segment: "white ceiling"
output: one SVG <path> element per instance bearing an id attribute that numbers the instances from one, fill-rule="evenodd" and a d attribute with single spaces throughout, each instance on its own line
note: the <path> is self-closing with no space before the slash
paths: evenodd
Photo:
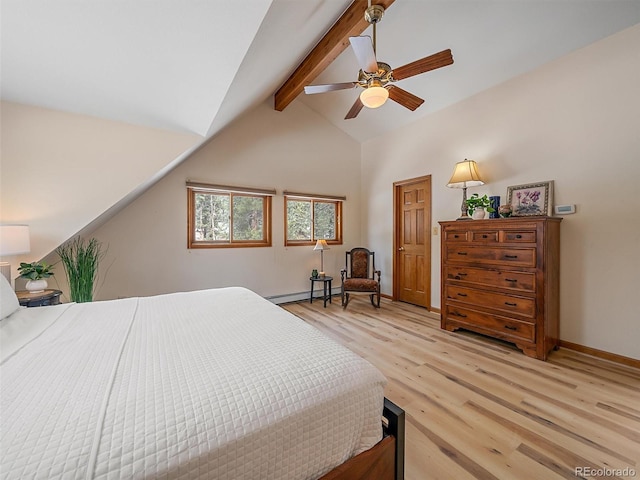
<path id="1" fill-rule="evenodd" d="M 1 13 L 2 41 L 1 99 L 137 124 L 209 136 L 258 103 L 271 97 L 352 0 L 139 0 L 2 0 Z M 312 96 L 301 95 L 296 98 L 359 141 L 401 126 L 614 33 L 640 22 L 640 0 L 396 0 L 378 26 L 377 58 L 396 67 L 450 47 L 455 61 L 454 65 L 398 82 L 399 86 L 427 100 L 415 113 L 390 101 L 378 110 L 364 109 L 355 120 L 342 120 L 360 91 L 348 90 Z M 358 65 L 349 48 L 314 83 L 331 83 L 357 80 Z"/>

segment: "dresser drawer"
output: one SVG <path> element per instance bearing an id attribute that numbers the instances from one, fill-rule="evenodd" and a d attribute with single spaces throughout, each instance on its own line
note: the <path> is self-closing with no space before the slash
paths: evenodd
<path id="1" fill-rule="evenodd" d="M 444 234 L 444 240 L 447 242 L 468 242 L 468 234 L 470 233 L 465 230 L 452 230 L 454 231 L 447 230 Z"/>
<path id="2" fill-rule="evenodd" d="M 507 243 L 536 243 L 536 230 L 525 230 L 521 231 L 509 230 L 504 230 L 500 232 L 500 242 Z"/>
<path id="3" fill-rule="evenodd" d="M 536 267 L 536 248 L 506 248 L 486 246 L 478 247 L 463 245 L 447 245 L 445 262 L 458 263 L 474 263 L 485 264 L 508 265 L 527 267 Z"/>
<path id="4" fill-rule="evenodd" d="M 528 298 L 463 287 L 448 284 L 445 288 L 445 296 L 448 301 L 453 301 L 465 303 L 480 307 L 485 307 L 504 312 L 508 315 L 519 315 L 533 319 L 536 313 L 536 307 L 535 298 Z"/>
<path id="5" fill-rule="evenodd" d="M 495 231 L 469 231 L 470 240 L 474 242 L 497 243 L 499 240 L 499 233 L 496 229 Z"/>
<path id="6" fill-rule="evenodd" d="M 462 266 L 444 266 L 444 279 L 450 281 L 455 281 L 466 282 L 484 286 L 506 288 L 522 292 L 531 293 L 535 292 L 535 274 L 533 273 L 506 271 L 496 269 L 467 267 Z"/>
<path id="7" fill-rule="evenodd" d="M 452 305 L 447 304 L 445 308 L 445 325 L 447 329 L 452 329 L 451 327 L 456 326 L 510 341 L 524 340 L 533 343 L 536 341 L 535 324 L 521 321 L 514 319 L 500 316 L 492 315 Z"/>

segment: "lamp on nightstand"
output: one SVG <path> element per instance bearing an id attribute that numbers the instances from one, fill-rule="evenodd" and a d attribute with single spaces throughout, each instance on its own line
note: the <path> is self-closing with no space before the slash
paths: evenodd
<path id="1" fill-rule="evenodd" d="M 481 179 L 478 171 L 476 161 L 465 159 L 465 160 L 456 164 L 453 174 L 446 187 L 455 188 L 463 188 L 463 198 L 461 208 L 461 216 L 456 220 L 468 220 L 472 218 L 468 216 L 467 195 L 466 191 L 467 187 L 478 186 L 484 185 L 484 181 Z"/>
<path id="2" fill-rule="evenodd" d="M 30 252 L 30 246 L 29 227 L 26 225 L 0 225 L 0 257 L 11 256 Z M 11 285 L 11 264 L 8 262 L 0 262 L 0 271 L 7 279 Z"/>
<path id="3" fill-rule="evenodd" d="M 324 278 L 325 274 L 323 264 L 323 253 L 324 251 L 329 249 L 327 242 L 323 239 L 319 239 L 316 244 L 314 248 L 314 251 L 319 250 L 321 253 L 321 270 L 319 273 L 320 278 Z"/>

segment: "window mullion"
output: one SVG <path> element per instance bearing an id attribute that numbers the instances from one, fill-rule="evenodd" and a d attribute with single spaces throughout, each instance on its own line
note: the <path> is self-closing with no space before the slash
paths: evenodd
<path id="1" fill-rule="evenodd" d="M 311 229 L 310 227 L 311 235 L 311 242 L 315 241 L 315 202 L 312 198 L 311 203 Z"/>

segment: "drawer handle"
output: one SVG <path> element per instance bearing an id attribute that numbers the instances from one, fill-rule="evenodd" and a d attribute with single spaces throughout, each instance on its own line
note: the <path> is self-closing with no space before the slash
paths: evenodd
<path id="1" fill-rule="evenodd" d="M 457 235 L 453 235 L 454 238 L 459 238 L 459 235 L 455 234 Z"/>
<path id="2" fill-rule="evenodd" d="M 458 272 L 457 275 L 458 276 L 466 276 L 469 274 L 465 273 Z"/>
<path id="3" fill-rule="evenodd" d="M 517 306 L 517 303 L 505 302 L 504 301 L 505 305 L 515 307 Z"/>
<path id="4" fill-rule="evenodd" d="M 482 238 L 488 238 L 488 235 L 484 234 L 483 233 Z"/>
<path id="5" fill-rule="evenodd" d="M 464 318 L 468 317 L 467 316 L 467 315 L 462 313 L 456 312 L 452 312 L 453 315 L 458 316 Z"/>
<path id="6" fill-rule="evenodd" d="M 467 294 L 463 293 L 457 293 L 457 295 L 463 297 L 467 297 Z"/>
<path id="7" fill-rule="evenodd" d="M 514 259 L 518 258 L 518 256 L 516 255 L 505 255 L 505 258 Z"/>
<path id="8" fill-rule="evenodd" d="M 515 331 L 517 330 L 517 327 L 512 326 L 508 325 L 503 326 L 507 329 Z"/>
<path id="9" fill-rule="evenodd" d="M 513 283 L 517 282 L 517 279 L 513 279 L 505 278 L 505 281 L 510 282 L 515 282 Z"/>
<path id="10" fill-rule="evenodd" d="M 521 239 L 522 237 L 522 235 L 518 234 L 515 236 L 517 239 Z"/>
<path id="11" fill-rule="evenodd" d="M 458 255 L 466 256 L 467 254 L 467 252 L 457 252 Z"/>

